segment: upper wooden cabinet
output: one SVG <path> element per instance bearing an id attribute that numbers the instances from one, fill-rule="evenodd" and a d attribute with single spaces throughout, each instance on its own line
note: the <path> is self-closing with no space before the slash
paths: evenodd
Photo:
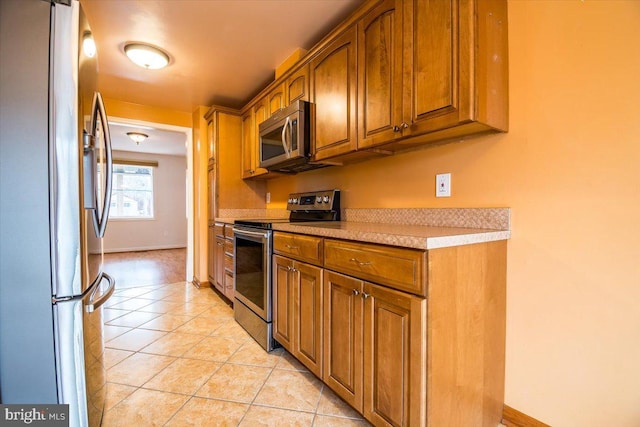
<path id="1" fill-rule="evenodd" d="M 271 116 L 272 114 L 288 105 L 285 98 L 285 82 L 279 85 L 272 89 L 267 97 L 268 111 L 267 115 L 265 119 Z"/>
<path id="2" fill-rule="evenodd" d="M 260 177 L 269 173 L 267 169 L 259 167 L 259 149 L 258 145 L 259 137 L 258 125 L 266 119 L 267 115 L 267 99 L 263 98 L 248 109 L 242 117 L 242 177 L 243 179 Z"/>
<path id="3" fill-rule="evenodd" d="M 356 27 L 353 26 L 335 39 L 310 62 L 310 100 L 314 103 L 315 117 L 312 123 L 313 159 L 316 161 L 333 157 L 351 152 L 357 149 L 356 108 L 357 61 L 356 52 Z"/>
<path id="4" fill-rule="evenodd" d="M 385 149 L 396 150 L 430 142 L 492 131 L 507 131 L 507 98 L 507 24 L 506 1 L 451 0 L 433 1 L 403 0 L 385 0 L 369 12 L 359 23 L 359 134 L 358 149 L 383 145 Z"/>
<path id="5" fill-rule="evenodd" d="M 286 78 L 285 87 L 285 93 L 286 105 L 289 105 L 293 102 L 298 100 L 309 101 L 309 64 L 305 64 L 295 71 L 288 77 Z"/>
<path id="6" fill-rule="evenodd" d="M 369 12 L 360 22 L 358 28 L 358 86 L 359 136 L 358 147 L 362 148 L 382 144 L 399 137 L 403 120 L 402 111 L 402 79 L 403 75 L 402 62 L 402 0 L 385 0 Z"/>

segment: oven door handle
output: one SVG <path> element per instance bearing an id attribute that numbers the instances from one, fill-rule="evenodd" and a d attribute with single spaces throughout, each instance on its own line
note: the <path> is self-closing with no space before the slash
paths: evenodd
<path id="1" fill-rule="evenodd" d="M 234 233 L 235 234 L 239 235 L 259 237 L 264 239 L 268 238 L 268 232 L 256 232 L 238 228 L 234 227 L 233 229 Z"/>

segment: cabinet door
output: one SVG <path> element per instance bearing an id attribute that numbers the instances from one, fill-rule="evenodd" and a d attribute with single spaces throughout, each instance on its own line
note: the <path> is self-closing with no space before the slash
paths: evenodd
<path id="1" fill-rule="evenodd" d="M 242 116 L 242 178 L 244 179 L 257 177 L 269 173 L 266 169 L 258 167 L 259 163 L 259 136 L 258 123 L 265 120 L 266 112 L 266 107 L 263 99 Z"/>
<path id="2" fill-rule="evenodd" d="M 286 79 L 285 85 L 286 101 L 286 106 L 298 100 L 309 101 L 309 65 L 305 64 Z"/>
<path id="3" fill-rule="evenodd" d="M 312 152 L 314 160 L 320 160 L 355 151 L 357 147 L 356 108 L 357 61 L 356 52 L 356 27 L 351 27 L 324 49 L 320 55 L 313 59 L 310 65 L 311 98 L 315 108 L 315 118 L 312 122 Z"/>
<path id="4" fill-rule="evenodd" d="M 208 222 L 211 223 L 215 221 L 216 213 L 216 199 L 215 201 L 216 195 L 215 162 L 210 160 L 208 164 L 207 177 L 207 183 L 208 195 L 207 200 L 208 210 Z"/>
<path id="5" fill-rule="evenodd" d="M 305 263 L 294 262 L 295 289 L 294 308 L 295 339 L 292 354 L 312 372 L 318 377 L 322 377 L 322 269 Z"/>
<path id="6" fill-rule="evenodd" d="M 249 109 L 249 111 L 242 116 L 242 175 L 243 179 L 251 177 L 255 173 L 254 164 L 255 155 L 254 150 L 255 143 L 254 142 L 255 133 L 254 128 L 254 120 L 253 109 Z"/>
<path id="7" fill-rule="evenodd" d="M 293 354 L 295 351 L 293 347 L 294 329 L 293 331 L 294 320 L 293 316 L 294 310 L 294 276 L 292 272 L 293 264 L 292 260 L 274 254 L 272 266 L 273 300 L 274 315 L 273 320 L 274 338 L 286 349 Z"/>
<path id="8" fill-rule="evenodd" d="M 363 282 L 353 278 L 329 271 L 325 271 L 323 282 L 324 321 L 323 364 L 323 380 L 331 389 L 358 411 L 362 411 L 363 399 L 363 390 L 362 329 L 362 322 L 363 300 L 361 295 L 363 288 Z"/>
<path id="9" fill-rule="evenodd" d="M 208 251 L 207 256 L 207 260 L 208 280 L 211 285 L 215 285 L 215 251 L 216 243 L 215 230 L 213 226 L 208 226 L 208 236 L 207 247 Z"/>
<path id="10" fill-rule="evenodd" d="M 386 0 L 369 12 L 360 23 L 358 29 L 358 117 L 359 133 L 358 148 L 369 147 L 388 142 L 402 135 L 404 126 L 402 114 L 402 17 L 401 0 Z"/>
<path id="11" fill-rule="evenodd" d="M 268 112 L 269 116 L 281 109 L 285 107 L 285 84 L 283 83 L 275 88 L 269 93 L 268 98 L 268 102 L 269 110 Z"/>
<path id="12" fill-rule="evenodd" d="M 406 2 L 404 27 L 405 35 L 405 92 L 404 115 L 406 120 L 410 120 L 410 127 L 406 133 L 417 134 L 442 129 L 456 125 L 463 121 L 471 119 L 471 87 L 473 51 L 473 39 L 471 20 L 474 12 L 472 2 L 464 0 L 418 1 L 412 0 Z M 465 22 L 460 22 L 463 16 Z"/>
<path id="13" fill-rule="evenodd" d="M 371 284 L 364 283 L 364 337 L 363 341 L 364 353 L 364 416 L 376 425 L 385 426 L 423 426 L 426 419 L 426 331 L 424 323 L 426 319 L 426 299 Z"/>
<path id="14" fill-rule="evenodd" d="M 224 269 L 224 238 L 216 237 L 215 253 L 214 266 L 215 286 L 221 293 L 225 294 Z"/>

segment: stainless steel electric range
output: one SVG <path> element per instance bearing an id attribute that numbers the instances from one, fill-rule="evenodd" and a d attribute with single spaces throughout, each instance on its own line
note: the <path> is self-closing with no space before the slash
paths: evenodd
<path id="1" fill-rule="evenodd" d="M 235 288 L 234 317 L 265 350 L 270 351 L 277 346 L 272 334 L 272 285 L 273 225 L 279 223 L 318 221 L 340 221 L 340 190 L 326 190 L 289 194 L 287 209 L 290 213 L 289 218 L 271 219 L 243 219 L 234 221 L 234 250 Z"/>

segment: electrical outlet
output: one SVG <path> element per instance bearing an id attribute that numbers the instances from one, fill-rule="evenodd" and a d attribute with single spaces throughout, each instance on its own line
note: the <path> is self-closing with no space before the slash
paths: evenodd
<path id="1" fill-rule="evenodd" d="M 266 203 L 270 203 L 270 192 L 267 192 L 266 195 Z"/>
<path id="2" fill-rule="evenodd" d="M 451 176 L 450 172 L 445 174 L 436 174 L 436 197 L 451 197 Z"/>

